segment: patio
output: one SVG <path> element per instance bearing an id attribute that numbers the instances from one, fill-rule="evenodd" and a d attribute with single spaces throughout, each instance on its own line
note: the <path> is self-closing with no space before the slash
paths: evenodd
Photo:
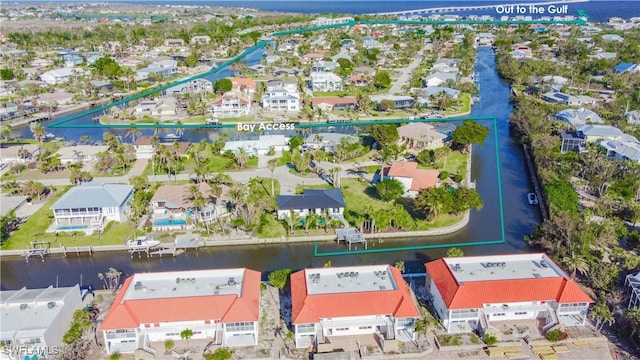
<path id="1" fill-rule="evenodd" d="M 498 336 L 500 341 L 516 341 L 522 338 L 538 339 L 545 338 L 540 325 L 545 326 L 537 319 L 533 319 L 529 320 L 494 321 L 489 323 L 489 329 L 494 330 L 490 332 Z M 496 329 L 498 333 L 494 333 Z"/>

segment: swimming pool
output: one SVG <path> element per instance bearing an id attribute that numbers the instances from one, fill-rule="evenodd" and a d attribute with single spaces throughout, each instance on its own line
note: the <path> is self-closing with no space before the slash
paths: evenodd
<path id="1" fill-rule="evenodd" d="M 85 230 L 90 226 L 86 225 L 61 225 L 63 226 L 58 226 L 56 230 L 59 231 L 68 231 L 81 230 Z"/>
<path id="2" fill-rule="evenodd" d="M 176 219 L 170 218 L 156 218 L 158 219 L 154 219 L 153 224 L 155 226 L 161 226 L 180 225 L 185 225 L 186 223 L 185 219 L 177 218 Z"/>

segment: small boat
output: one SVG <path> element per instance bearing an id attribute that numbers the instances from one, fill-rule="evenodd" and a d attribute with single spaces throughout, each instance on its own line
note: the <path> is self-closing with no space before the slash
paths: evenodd
<path id="1" fill-rule="evenodd" d="M 181 138 L 181 136 L 177 134 L 168 134 L 164 136 L 163 135 L 163 139 L 168 140 L 180 140 Z"/>
<path id="2" fill-rule="evenodd" d="M 538 199 L 535 193 L 529 193 L 527 196 L 529 204 L 532 205 L 538 205 L 539 203 Z"/>
<path id="3" fill-rule="evenodd" d="M 161 242 L 158 240 L 154 240 L 150 238 L 147 236 L 138 236 L 135 240 L 131 240 L 127 241 L 127 244 L 130 249 L 145 249 L 154 247 L 160 245 Z"/>

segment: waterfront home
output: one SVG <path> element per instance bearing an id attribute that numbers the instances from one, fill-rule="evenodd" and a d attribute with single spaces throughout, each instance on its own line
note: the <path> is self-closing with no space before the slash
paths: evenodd
<path id="1" fill-rule="evenodd" d="M 213 86 L 210 80 L 204 79 L 194 79 L 184 83 L 171 87 L 166 90 L 167 94 L 192 94 L 209 93 L 213 91 Z"/>
<path id="2" fill-rule="evenodd" d="M 358 103 L 356 97 L 350 96 L 343 97 L 316 97 L 312 98 L 311 104 L 314 109 L 319 108 L 326 112 L 333 111 L 338 111 L 354 109 L 358 108 Z"/>
<path id="3" fill-rule="evenodd" d="M 331 217 L 342 217 L 344 212 L 345 202 L 341 189 L 325 189 L 321 190 L 313 189 L 304 189 L 302 194 L 294 195 L 281 195 L 276 198 L 278 208 L 277 213 L 279 219 L 284 219 L 290 216 L 292 212 L 303 219 L 308 215 L 314 213 L 323 216 L 327 213 Z"/>
<path id="4" fill-rule="evenodd" d="M 581 95 L 572 95 L 561 92 L 548 92 L 542 95 L 542 100 L 552 103 L 556 103 L 566 105 L 574 106 L 595 105 L 598 100 L 589 96 Z"/>
<path id="5" fill-rule="evenodd" d="M 640 124 L 640 111 L 638 110 L 633 110 L 635 111 L 630 111 L 625 113 L 625 117 L 628 123 L 633 124 Z"/>
<path id="6" fill-rule="evenodd" d="M 154 143 L 151 136 L 139 136 L 133 141 L 132 145 L 136 155 L 136 159 L 151 159 L 155 152 L 155 148 Z"/>
<path id="7" fill-rule="evenodd" d="M 495 40 L 495 35 L 491 33 L 488 33 L 484 32 L 482 33 L 478 33 L 476 36 L 476 44 L 482 46 L 489 46 L 494 44 Z"/>
<path id="8" fill-rule="evenodd" d="M 439 94 L 444 93 L 448 98 L 453 99 L 458 99 L 461 91 L 447 87 L 434 86 L 430 86 L 422 89 L 421 93 L 424 97 L 428 98 L 439 95 Z"/>
<path id="9" fill-rule="evenodd" d="M 607 41 L 617 42 L 621 42 L 625 39 L 621 36 L 616 34 L 604 34 L 602 35 L 601 36 L 602 40 Z"/>
<path id="10" fill-rule="evenodd" d="M 3 217 L 13 211 L 17 218 L 21 217 L 15 213 L 26 203 L 29 198 L 28 196 L 6 196 L 0 193 L 0 203 L 3 205 L 0 208 L 0 217 Z"/>
<path id="11" fill-rule="evenodd" d="M 615 127 L 607 125 L 583 125 L 576 127 L 576 131 L 589 142 L 594 142 L 602 140 L 624 141 L 631 142 L 639 143 L 638 139 L 621 131 L 621 130 Z"/>
<path id="12" fill-rule="evenodd" d="M 345 267 L 313 268 L 301 270 L 291 275 L 291 313 L 295 336 L 295 344 L 297 348 L 305 348 L 315 344 L 320 352 L 333 350 L 331 340 L 344 337 L 368 335 L 380 338 L 381 347 L 387 342 L 402 341 L 407 342 L 415 340 L 414 324 L 420 315 L 409 288 L 398 269 L 389 265 L 364 265 Z"/>
<path id="13" fill-rule="evenodd" d="M 103 95 L 109 93 L 113 90 L 114 84 L 110 83 L 112 82 L 97 80 L 91 80 L 89 83 L 92 89 L 92 91 L 96 94 L 101 94 Z"/>
<path id="14" fill-rule="evenodd" d="M 85 145 L 78 145 L 76 146 L 65 146 L 60 148 L 56 153 L 59 157 L 60 161 L 64 164 L 83 162 L 89 162 L 97 160 L 97 154 L 108 151 L 109 147 L 105 145 L 101 146 Z"/>
<path id="15" fill-rule="evenodd" d="M 314 26 L 334 25 L 339 24 L 346 24 L 352 21 L 354 21 L 354 17 L 343 17 L 331 18 L 323 17 L 319 17 L 311 21 L 311 25 Z"/>
<path id="16" fill-rule="evenodd" d="M 243 77 L 234 77 L 230 78 L 232 85 L 231 92 L 240 93 L 245 97 L 251 100 L 257 89 L 257 85 L 255 81 L 251 78 Z"/>
<path id="17" fill-rule="evenodd" d="M 210 222 L 219 218 L 229 215 L 227 206 L 228 196 L 228 187 L 224 186 L 220 187 L 220 194 L 215 195 L 210 185 L 205 182 L 201 182 L 195 185 L 190 184 L 176 185 L 163 185 L 158 188 L 150 201 L 153 211 L 151 222 L 154 231 L 172 231 L 188 228 L 187 217 L 191 218 L 195 221 Z M 192 190 L 194 185 L 198 192 L 204 199 L 204 203 L 198 208 L 195 203 L 195 195 Z"/>
<path id="18" fill-rule="evenodd" d="M 454 73 L 446 72 L 437 72 L 426 77 L 422 80 L 423 86 L 428 87 L 438 87 L 445 84 L 455 82 L 456 80 L 456 76 Z"/>
<path id="19" fill-rule="evenodd" d="M 343 84 L 342 79 L 337 75 L 330 72 L 312 72 L 310 75 L 311 80 L 310 83 L 312 91 L 324 92 L 341 91 L 343 88 Z"/>
<path id="20" fill-rule="evenodd" d="M 171 116 L 176 114 L 176 110 L 177 106 L 175 98 L 171 97 L 165 97 L 160 100 L 149 100 L 143 101 L 136 105 L 134 109 L 134 114 L 142 116 L 146 115 L 149 116 Z"/>
<path id="21" fill-rule="evenodd" d="M 426 123 L 409 123 L 398 128 L 398 132 L 400 136 L 399 143 L 401 145 L 405 145 L 412 149 L 435 149 L 444 146 L 448 136 L 438 131 L 433 125 Z"/>
<path id="22" fill-rule="evenodd" d="M 41 80 L 49 85 L 55 85 L 65 83 L 69 81 L 71 77 L 74 73 L 73 69 L 69 68 L 60 68 L 58 69 L 50 70 L 40 75 L 40 80 Z"/>
<path id="23" fill-rule="evenodd" d="M 458 65 L 461 61 L 461 59 L 451 58 L 439 58 L 432 66 L 430 70 L 433 72 L 448 73 L 457 74 L 459 70 Z"/>
<path id="24" fill-rule="evenodd" d="M 211 41 L 211 37 L 207 35 L 202 35 L 200 36 L 193 36 L 190 40 L 190 45 L 205 45 L 210 43 Z"/>
<path id="25" fill-rule="evenodd" d="M 394 179 L 401 182 L 405 191 L 403 197 L 416 197 L 421 189 L 436 187 L 439 173 L 438 170 L 430 169 L 417 169 L 418 162 L 396 162 L 390 167 L 383 168 L 383 179 Z"/>
<path id="26" fill-rule="evenodd" d="M 178 73 L 178 67 L 146 67 L 136 71 L 137 79 L 149 79 L 153 76 L 159 76 L 163 78 L 173 75 Z"/>
<path id="27" fill-rule="evenodd" d="M 588 309 L 593 300 L 552 260 L 545 254 L 536 254 L 523 254 L 444 258 L 426 263 L 427 289 L 438 318 L 448 333 L 457 333 L 478 331 L 481 336 L 488 332 L 499 336 L 501 326 L 514 321 L 530 321 L 532 325 L 542 327 L 541 331 L 546 331 L 558 325 L 565 326 L 585 326 Z"/>
<path id="28" fill-rule="evenodd" d="M 351 143 L 359 140 L 360 139 L 353 135 L 338 133 L 319 133 L 317 134 L 312 134 L 307 137 L 301 148 L 303 151 L 310 150 L 322 150 L 328 153 L 332 153 L 335 151 L 335 147 L 341 143 L 342 139 L 347 139 Z"/>
<path id="29" fill-rule="evenodd" d="M 138 273 L 126 278 L 112 305 L 99 328 L 104 338 L 103 342 L 106 354 L 121 353 L 132 353 L 139 349 L 162 349 L 166 340 L 181 341 L 181 331 L 189 329 L 193 332 L 192 340 L 205 339 L 212 345 L 219 347 L 254 346 L 258 344 L 260 309 L 260 298 L 261 272 L 243 268 L 235 269 L 217 269 L 145 273 Z"/>
<path id="30" fill-rule="evenodd" d="M 601 141 L 599 145 L 605 149 L 607 153 L 607 158 L 611 159 L 632 160 L 630 161 L 640 162 L 640 144 L 631 141 L 609 140 Z"/>
<path id="31" fill-rule="evenodd" d="M 39 146 L 35 144 L 13 145 L 5 144 L 0 145 L 0 163 L 10 164 L 13 163 L 26 163 L 36 155 L 39 151 Z"/>
<path id="32" fill-rule="evenodd" d="M 55 92 L 42 94 L 37 97 L 38 104 L 46 106 L 67 105 L 74 103 L 74 94 L 68 92 L 62 91 L 57 91 Z"/>
<path id="33" fill-rule="evenodd" d="M 629 290 L 630 298 L 628 308 L 636 308 L 640 307 L 640 272 L 634 274 L 628 274 L 625 279 L 625 287 Z"/>
<path id="34" fill-rule="evenodd" d="M 561 153 L 563 154 L 572 151 L 580 153 L 586 151 L 586 146 L 587 142 L 583 135 L 578 133 L 574 131 L 566 131 L 562 130 L 564 131 L 560 131 L 561 147 Z"/>
<path id="35" fill-rule="evenodd" d="M 622 62 L 616 66 L 614 70 L 615 74 L 622 74 L 628 72 L 632 73 L 639 72 L 640 72 L 640 64 Z"/>
<path id="36" fill-rule="evenodd" d="M 54 223 L 48 228 L 46 232 L 75 231 L 84 231 L 89 234 L 94 230 L 102 230 L 105 225 L 111 221 L 120 222 L 126 221 L 130 202 L 133 195 L 134 186 L 123 184 L 105 184 L 94 180 L 72 188 L 56 201 L 51 208 L 54 216 Z"/>
<path id="37" fill-rule="evenodd" d="M 591 110 L 583 108 L 577 109 L 566 109 L 561 111 L 553 116 L 553 120 L 562 121 L 566 122 L 574 127 L 587 124 L 604 124 L 604 121 L 598 114 Z"/>
<path id="38" fill-rule="evenodd" d="M 44 289 L 28 289 L 24 287 L 18 290 L 6 290 L 0 291 L 0 315 L 2 319 L 0 323 L 0 334 L 3 345 L 7 346 L 2 353 L 12 359 L 33 358 L 25 351 L 33 351 L 34 347 L 38 349 L 49 349 L 51 355 L 58 348 L 63 346 L 63 336 L 72 323 L 74 312 L 84 307 L 81 291 L 79 285 L 71 287 L 56 287 L 50 286 Z"/>
<path id="39" fill-rule="evenodd" d="M 413 97 L 409 96 L 402 96 L 384 94 L 380 94 L 376 95 L 369 96 L 372 103 L 376 104 L 376 109 L 382 112 L 383 108 L 380 103 L 384 100 L 388 100 L 393 102 L 393 109 L 405 109 L 413 107 L 415 101 Z"/>
<path id="40" fill-rule="evenodd" d="M 183 46 L 185 45 L 185 41 L 182 39 L 166 39 L 164 42 L 164 46 L 171 47 L 176 47 Z"/>
<path id="41" fill-rule="evenodd" d="M 230 92 L 216 98 L 213 102 L 210 110 L 213 114 L 214 117 L 237 117 L 249 115 L 251 107 L 251 100 L 243 97 L 241 93 L 234 93 Z"/>
<path id="42" fill-rule="evenodd" d="M 269 111 L 283 111 L 285 112 L 290 111 L 295 112 L 300 110 L 300 94 L 295 90 L 293 91 L 289 88 L 281 87 L 272 87 L 267 89 L 267 92 L 262 97 L 262 108 Z"/>
<path id="43" fill-rule="evenodd" d="M 317 62 L 313 64 L 311 68 L 311 72 L 330 72 L 335 70 L 340 66 L 338 62 L 334 61 L 326 61 L 322 60 Z"/>
<path id="44" fill-rule="evenodd" d="M 272 148 L 276 154 L 280 154 L 285 150 L 289 150 L 289 137 L 279 134 L 275 135 L 261 135 L 256 139 L 249 140 L 227 141 L 222 152 L 231 151 L 236 153 L 241 149 L 245 151 L 250 156 L 266 155 Z"/>

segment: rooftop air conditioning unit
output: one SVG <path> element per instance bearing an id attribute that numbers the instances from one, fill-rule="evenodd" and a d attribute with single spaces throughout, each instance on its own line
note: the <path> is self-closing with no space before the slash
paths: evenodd
<path id="1" fill-rule="evenodd" d="M 20 306 L 20 310 L 25 310 L 29 308 L 29 305 L 27 304 L 21 304 Z"/>
<path id="2" fill-rule="evenodd" d="M 234 286 L 237 285 L 237 284 L 234 277 L 230 277 L 229 279 L 228 277 L 228 282 L 226 283 L 230 286 Z"/>
<path id="3" fill-rule="evenodd" d="M 56 306 L 56 302 L 48 302 L 47 307 L 48 305 L 48 309 L 54 309 Z"/>
<path id="4" fill-rule="evenodd" d="M 134 290 L 139 290 L 143 289 L 143 285 L 141 281 L 137 281 L 134 285 Z"/>

